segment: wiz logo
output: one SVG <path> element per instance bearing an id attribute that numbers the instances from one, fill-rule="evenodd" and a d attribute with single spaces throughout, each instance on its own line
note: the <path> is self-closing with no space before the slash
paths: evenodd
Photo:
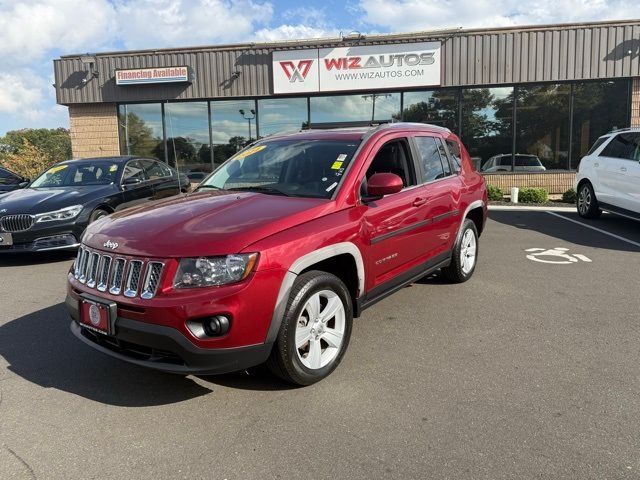
<path id="1" fill-rule="evenodd" d="M 279 62 L 285 74 L 291 83 L 298 82 L 303 82 L 308 74 L 311 67 L 313 63 L 313 60 L 299 60 L 296 66 L 293 61 L 285 61 Z"/>

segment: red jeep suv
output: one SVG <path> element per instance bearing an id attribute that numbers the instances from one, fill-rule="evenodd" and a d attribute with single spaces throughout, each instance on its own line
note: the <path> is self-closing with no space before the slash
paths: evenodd
<path id="1" fill-rule="evenodd" d="M 399 123 L 370 128 L 309 131 L 266 138 L 237 153 L 208 176 L 193 193 L 109 215 L 89 225 L 68 278 L 67 305 L 74 335 L 93 348 L 128 362 L 172 373 L 214 374 L 238 370 L 266 362 L 277 375 L 294 384 L 309 385 L 327 376 L 339 365 L 350 340 L 353 319 L 378 301 L 438 268 L 451 282 L 464 282 L 472 276 L 477 261 L 478 239 L 487 217 L 487 196 L 484 178 L 473 169 L 469 155 L 457 137 L 446 129 L 430 125 Z"/>

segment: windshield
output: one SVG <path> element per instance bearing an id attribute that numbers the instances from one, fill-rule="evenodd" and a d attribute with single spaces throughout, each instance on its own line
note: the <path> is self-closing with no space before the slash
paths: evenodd
<path id="1" fill-rule="evenodd" d="M 244 150 L 228 160 L 209 177 L 200 184 L 198 190 L 208 189 L 243 190 L 255 191 L 268 194 L 317 198 L 330 198 L 350 162 L 361 140 L 289 140 L 268 141 Z"/>
<path id="2" fill-rule="evenodd" d="M 90 163 L 73 163 L 57 165 L 52 167 L 41 175 L 31 184 L 30 188 L 61 187 L 100 185 L 107 185 L 115 182 L 117 178 L 119 167 L 116 163 L 105 161 L 99 161 Z"/>

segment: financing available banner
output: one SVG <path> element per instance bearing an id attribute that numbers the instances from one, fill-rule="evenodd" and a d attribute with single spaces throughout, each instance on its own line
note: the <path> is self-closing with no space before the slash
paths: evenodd
<path id="1" fill-rule="evenodd" d="M 145 68 L 139 69 L 116 70 L 115 75 L 116 85 L 124 85 L 164 83 L 190 82 L 189 67 L 185 66 L 175 66 L 171 67 Z"/>
<path id="2" fill-rule="evenodd" d="M 282 51 L 273 52 L 273 77 L 275 94 L 346 91 L 353 90 L 369 90 L 408 87 L 436 86 L 441 84 L 440 42 L 421 42 L 423 43 L 382 45 Z"/>

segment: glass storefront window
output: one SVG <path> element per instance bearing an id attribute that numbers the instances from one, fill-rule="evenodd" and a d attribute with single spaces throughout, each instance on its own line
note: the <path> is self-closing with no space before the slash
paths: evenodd
<path id="1" fill-rule="evenodd" d="M 214 162 L 216 166 L 222 163 L 246 145 L 257 138 L 256 117 L 256 100 L 211 101 L 211 119 L 212 139 L 214 154 Z"/>
<path id="2" fill-rule="evenodd" d="M 260 133 L 262 137 L 282 132 L 288 132 L 300 130 L 308 125 L 307 98 L 277 98 L 275 99 L 268 99 L 258 100 L 259 125 Z"/>
<path id="3" fill-rule="evenodd" d="M 516 88 L 516 153 L 527 157 L 527 161 L 521 166 L 516 165 L 515 171 L 527 171 L 534 167 L 527 167 L 528 164 L 536 164 L 536 171 L 542 170 L 539 163 L 547 170 L 565 170 L 569 168 L 568 156 L 569 142 L 569 112 L 571 88 L 569 84 L 551 84 L 547 85 L 524 86 Z"/>
<path id="4" fill-rule="evenodd" d="M 462 139 L 475 165 L 477 170 L 485 172 L 512 171 L 513 102 L 513 87 L 494 88 L 465 89 L 462 93 L 462 126 L 461 131 Z"/>
<path id="5" fill-rule="evenodd" d="M 616 128 L 629 127 L 628 102 L 628 79 L 615 81 L 579 83 L 574 85 L 574 108 L 571 168 L 575 170 L 581 158 L 585 156 L 598 137 Z"/>
<path id="6" fill-rule="evenodd" d="M 454 132 L 458 132 L 459 98 L 459 91 L 451 89 L 440 89 L 442 90 L 411 92 L 404 92 L 402 120 L 406 122 L 411 122 L 426 123 L 448 128 Z"/>
<path id="7" fill-rule="evenodd" d="M 362 122 L 364 124 L 374 121 L 391 121 L 399 116 L 400 108 L 400 93 L 372 93 L 370 94 L 315 97 L 310 98 L 310 106 L 311 126 L 328 126 L 335 123 L 337 127 L 342 123 Z"/>
<path id="8" fill-rule="evenodd" d="M 165 104 L 165 125 L 167 140 L 166 144 L 168 164 L 172 166 L 177 166 L 180 171 L 188 174 L 192 172 L 210 172 L 212 168 L 209 135 L 208 108 L 207 102 L 180 102 Z"/>
<path id="9" fill-rule="evenodd" d="M 158 156 L 158 146 L 162 150 L 163 140 L 162 115 L 161 104 L 157 103 L 151 104 L 124 104 L 119 106 L 119 135 L 121 146 L 121 153 L 124 155 L 135 155 L 149 157 L 154 157 L 164 160 L 164 155 Z"/>

